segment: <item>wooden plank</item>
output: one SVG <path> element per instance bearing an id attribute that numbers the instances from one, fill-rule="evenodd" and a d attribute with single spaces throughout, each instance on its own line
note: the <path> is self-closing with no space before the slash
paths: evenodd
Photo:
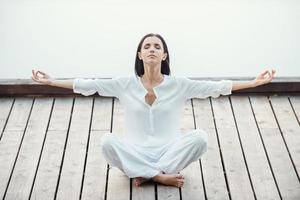
<path id="1" fill-rule="evenodd" d="M 1 140 L 4 129 L 9 116 L 9 113 L 12 107 L 14 99 L 12 98 L 0 98 L 0 140 Z"/>
<path id="2" fill-rule="evenodd" d="M 103 98 L 95 98 L 94 109 L 90 136 L 88 154 L 85 173 L 84 178 L 84 182 L 82 194 L 82 200 L 100 199 L 104 199 L 105 197 L 106 178 L 107 172 L 107 163 L 102 155 L 101 150 L 100 142 L 102 135 L 110 131 L 111 124 L 112 106 L 112 98 Z"/>
<path id="3" fill-rule="evenodd" d="M 273 108 L 283 136 L 285 141 L 288 148 L 289 153 L 294 164 L 298 179 L 300 181 L 299 177 L 300 171 L 300 127 L 294 114 L 287 96 L 273 96 L 275 97 L 270 97 L 271 103 L 271 104 Z"/>
<path id="4" fill-rule="evenodd" d="M 182 170 L 182 174 L 183 174 L 185 178 L 185 182 L 183 187 L 181 189 L 181 193 L 182 199 L 190 200 L 194 200 L 203 199 L 205 198 L 202 179 L 202 173 L 200 167 L 200 163 L 201 162 L 197 161 L 192 163 L 184 169 Z M 181 119 L 181 131 L 183 134 L 187 132 L 193 131 L 195 128 L 193 112 L 192 103 L 191 105 L 191 100 L 185 101 L 183 115 Z M 205 153 L 202 157 L 202 159 L 205 155 Z M 174 193 L 178 195 L 178 192 Z M 179 199 L 178 196 L 177 199 Z"/>
<path id="5" fill-rule="evenodd" d="M 297 96 L 296 95 L 289 97 L 289 98 L 294 111 L 299 125 L 300 125 L 300 96 Z"/>
<path id="6" fill-rule="evenodd" d="M 234 199 L 254 199 L 254 195 L 251 186 L 247 171 L 242 153 L 242 151 L 233 117 L 231 108 L 230 103 L 228 97 L 220 97 L 216 99 L 212 99 L 213 109 L 215 116 L 217 129 L 220 142 L 220 145 L 224 161 L 225 169 L 228 180 L 230 190 L 231 198 Z"/>
<path id="7" fill-rule="evenodd" d="M 61 163 L 65 144 L 71 112 L 72 107 L 73 103 L 73 98 L 56 98 L 54 104 L 49 126 L 47 133 L 43 150 L 42 155 L 33 188 L 31 196 L 31 199 L 53 199 L 55 195 L 55 192 L 60 170 Z"/>
<path id="8" fill-rule="evenodd" d="M 232 96 L 231 99 L 235 117 L 237 125 L 243 148 L 247 162 L 247 164 L 257 199 L 265 199 L 263 200 L 272 199 L 280 199 L 276 184 L 272 174 L 260 136 L 257 128 L 248 97 L 244 97 Z"/>
<path id="9" fill-rule="evenodd" d="M 10 175 L 12 172 L 14 164 L 18 151 L 19 146 L 21 142 L 32 105 L 33 99 L 31 98 L 19 98 L 16 99 L 13 107 L 8 121 L 1 140 L 0 143 L 0 183 L 0 198 L 3 199 L 6 188 L 8 184 Z M 16 130 L 14 129 L 19 128 Z"/>
<path id="10" fill-rule="evenodd" d="M 229 200 L 228 192 L 226 186 L 226 182 L 223 170 L 219 147 L 214 123 L 210 101 L 209 99 L 193 99 L 194 112 L 195 116 L 196 127 L 204 130 L 208 135 L 208 149 L 206 155 L 201 158 L 202 169 L 204 180 L 205 188 L 207 199 L 213 200 L 214 199 L 218 200 L 220 199 L 225 200 Z"/>
<path id="11" fill-rule="evenodd" d="M 259 127 L 266 149 L 277 183 L 282 197 L 284 199 L 299 199 L 300 193 L 300 185 L 297 178 L 296 174 L 294 170 L 286 148 L 279 130 L 270 105 L 267 97 L 250 96 L 250 98 L 253 108 L 257 123 Z"/>
<path id="12" fill-rule="evenodd" d="M 66 146 L 64 159 L 61 173 L 59 185 L 57 193 L 57 199 L 78 199 L 80 195 L 81 185 L 86 152 L 86 148 L 89 131 L 91 117 L 93 98 L 89 97 L 79 97 L 74 99 L 75 100 L 70 128 L 68 136 L 67 146 Z"/>
<path id="13" fill-rule="evenodd" d="M 167 186 L 159 184 L 157 184 L 157 199 L 160 200 L 166 200 L 164 199 L 171 200 L 176 200 L 180 199 L 180 196 L 179 189 L 175 187 L 171 186 Z"/>
<path id="14" fill-rule="evenodd" d="M 30 194 L 39 160 L 44 139 L 48 124 L 53 102 L 53 98 L 36 98 L 34 102 L 33 108 L 24 137 L 17 160 L 8 188 L 5 199 L 28 199 Z"/>
<path id="15" fill-rule="evenodd" d="M 107 200 L 112 200 L 116 199 L 121 200 L 125 200 L 130 199 L 130 179 L 121 171 L 118 168 L 110 166 L 109 171 L 108 183 L 107 194 Z M 112 134 L 117 134 L 122 137 L 124 133 L 123 127 L 124 123 L 124 118 L 123 120 L 124 113 L 124 109 L 119 100 L 115 98 L 114 100 L 113 119 L 113 123 Z"/>
<path id="16" fill-rule="evenodd" d="M 141 186 L 140 187 L 136 187 L 132 180 L 132 200 L 141 200 L 139 199 L 148 200 L 154 200 L 155 198 L 155 187 L 153 182 L 151 181 L 145 183 Z"/>

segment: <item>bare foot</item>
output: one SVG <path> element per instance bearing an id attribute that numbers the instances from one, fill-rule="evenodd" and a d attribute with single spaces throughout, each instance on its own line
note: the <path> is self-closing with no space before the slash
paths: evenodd
<path id="1" fill-rule="evenodd" d="M 166 185 L 172 186 L 179 187 L 179 188 L 183 186 L 184 182 L 184 178 L 182 174 L 165 174 L 162 173 L 158 174 L 159 175 L 153 177 L 152 180 L 159 183 Z"/>
<path id="2" fill-rule="evenodd" d="M 150 181 L 150 179 L 148 179 L 141 177 L 137 177 L 133 179 L 133 182 L 136 187 L 138 187 L 142 185 L 144 183 L 148 181 Z"/>

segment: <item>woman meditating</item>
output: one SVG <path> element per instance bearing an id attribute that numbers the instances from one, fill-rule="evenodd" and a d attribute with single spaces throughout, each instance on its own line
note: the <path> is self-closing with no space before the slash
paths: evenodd
<path id="1" fill-rule="evenodd" d="M 164 39 L 158 34 L 151 33 L 144 36 L 139 43 L 136 54 L 135 67 L 135 75 L 108 79 L 90 79 L 76 78 L 72 80 L 56 80 L 52 78 L 44 72 L 32 70 L 32 79 L 39 83 L 60 87 L 72 89 L 75 93 L 79 93 L 86 96 L 91 95 L 97 92 L 102 96 L 112 96 L 118 98 L 125 109 L 125 135 L 122 137 L 114 133 L 107 133 L 101 139 L 101 147 L 103 156 L 110 165 L 118 168 L 126 174 L 129 178 L 133 178 L 135 186 L 139 186 L 144 182 L 150 180 L 163 184 L 178 187 L 182 187 L 184 183 L 184 176 L 179 172 L 193 162 L 198 160 L 206 152 L 208 143 L 207 134 L 202 129 L 197 129 L 187 133 L 182 134 L 179 127 L 181 114 L 185 100 L 196 98 L 218 97 L 221 95 L 229 95 L 233 91 L 241 89 L 250 88 L 269 83 L 273 78 L 275 71 L 270 72 L 266 70 L 254 79 L 249 81 L 233 81 L 229 80 L 213 81 L 198 81 L 189 79 L 185 77 L 176 77 L 170 75 L 169 57 L 168 49 Z"/>

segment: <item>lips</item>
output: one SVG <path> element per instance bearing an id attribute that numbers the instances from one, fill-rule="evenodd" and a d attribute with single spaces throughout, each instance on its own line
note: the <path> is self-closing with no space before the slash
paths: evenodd
<path id="1" fill-rule="evenodd" d="M 150 56 L 157 57 L 154 55 L 150 55 L 147 57 L 152 57 Z"/>

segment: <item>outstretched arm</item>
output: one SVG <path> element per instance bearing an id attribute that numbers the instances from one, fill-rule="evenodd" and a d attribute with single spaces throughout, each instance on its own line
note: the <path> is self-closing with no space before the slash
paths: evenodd
<path id="1" fill-rule="evenodd" d="M 38 71 L 32 70 L 32 77 L 31 77 L 34 81 L 42 84 L 54 86 L 59 87 L 71 89 L 73 89 L 73 81 L 75 80 L 56 80 L 52 78 L 47 74 L 41 71 Z"/>
<path id="2" fill-rule="evenodd" d="M 269 72 L 268 70 L 266 70 L 263 72 L 253 80 L 247 81 L 233 81 L 232 90 L 232 91 L 237 90 L 243 89 L 256 87 L 262 85 L 269 83 L 273 78 L 276 71 L 274 70 L 271 71 L 273 72 Z"/>

